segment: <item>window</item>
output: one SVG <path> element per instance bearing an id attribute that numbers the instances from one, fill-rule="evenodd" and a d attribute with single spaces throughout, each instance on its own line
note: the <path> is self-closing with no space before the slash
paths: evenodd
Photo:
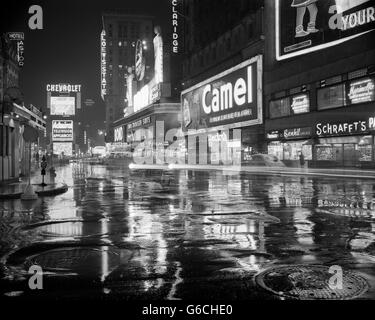
<path id="1" fill-rule="evenodd" d="M 269 107 L 270 114 L 270 118 L 277 118 L 287 116 L 291 115 L 290 114 L 290 101 L 289 97 L 288 97 L 277 100 L 271 101 Z"/>
<path id="2" fill-rule="evenodd" d="M 375 100 L 375 79 L 373 78 L 368 77 L 360 79 L 349 82 L 348 87 L 348 98 L 351 104 L 354 104 L 370 102 Z"/>
<path id="3" fill-rule="evenodd" d="M 310 101 L 308 93 L 297 94 L 292 96 L 286 97 L 279 99 L 270 101 L 269 109 L 270 113 L 270 118 L 276 118 L 288 116 L 298 114 L 306 113 L 310 111 Z"/>
<path id="4" fill-rule="evenodd" d="M 346 105 L 345 94 L 345 85 L 343 84 L 339 84 L 319 89 L 318 88 L 317 96 L 318 110 L 322 110 L 334 108 L 341 107 Z"/>

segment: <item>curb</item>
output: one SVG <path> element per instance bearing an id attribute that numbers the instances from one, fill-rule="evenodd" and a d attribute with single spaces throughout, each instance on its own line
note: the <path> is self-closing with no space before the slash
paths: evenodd
<path id="1" fill-rule="evenodd" d="M 68 191 L 68 186 L 65 184 L 61 185 L 63 186 L 54 189 L 48 190 L 43 190 L 35 191 L 35 192 L 38 196 L 39 197 L 53 196 L 57 195 L 62 194 Z M 7 200 L 20 199 L 23 192 L 15 192 L 17 193 L 1 194 L 0 192 L 0 199 L 3 200 Z"/>

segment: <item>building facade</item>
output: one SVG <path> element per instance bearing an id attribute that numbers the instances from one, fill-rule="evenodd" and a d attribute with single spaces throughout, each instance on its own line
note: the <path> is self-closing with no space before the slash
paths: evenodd
<path id="1" fill-rule="evenodd" d="M 139 38 L 131 38 L 135 46 L 129 53 L 130 57 L 125 66 L 127 71 L 124 78 L 120 77 L 117 84 L 125 91 L 125 112 L 116 114 L 113 122 L 110 118 L 110 125 L 106 132 L 112 132 L 107 138 L 107 148 L 109 153 L 133 155 L 141 162 L 148 163 L 164 163 L 164 149 L 173 142 L 173 135 L 169 142 L 165 140 L 167 135 L 173 133 L 180 129 L 180 84 L 182 69 L 180 54 L 173 53 L 173 47 L 172 34 L 167 26 L 169 21 L 164 21 L 160 26 L 149 20 L 144 25 L 140 25 L 140 29 L 145 31 L 134 34 Z M 137 16 L 127 16 L 128 21 L 140 18 Z M 106 102 L 110 94 L 107 90 Z M 125 83 L 121 80 L 125 78 Z M 107 45 L 107 53 L 109 48 Z"/>
<path id="2" fill-rule="evenodd" d="M 39 152 L 39 148 L 43 146 L 46 132 L 46 123 L 42 113 L 39 109 L 31 105 L 27 107 L 24 106 L 23 99 L 19 86 L 20 70 L 19 56 L 17 46 L 17 42 L 9 40 L 6 35 L 1 36 L 0 51 L 0 94 L 1 112 L 0 135 L 0 183 L 7 183 L 13 180 L 18 180 L 20 176 L 24 176 L 35 170 L 35 157 L 31 156 L 33 165 L 29 167 L 29 157 L 30 153 L 34 155 Z M 24 138 L 24 134 L 25 130 L 33 133 L 34 140 L 28 145 Z"/>
<path id="3" fill-rule="evenodd" d="M 135 66 L 135 55 L 137 47 L 140 45 L 148 59 L 143 71 L 145 74 L 143 80 L 144 83 L 150 80 L 149 71 L 154 66 L 149 63 L 153 60 L 149 58 L 152 53 L 149 49 L 152 45 L 153 33 L 153 18 L 149 16 L 134 15 L 111 13 L 103 13 L 102 19 L 103 30 L 101 36 L 101 89 L 106 108 L 106 139 L 109 143 L 114 141 L 113 122 L 132 112 L 132 105 L 128 102 L 127 85 L 129 83 L 133 85 L 132 92 L 137 92 L 137 84 L 134 80 Z"/>
<path id="4" fill-rule="evenodd" d="M 280 0 L 274 1 L 265 1 L 265 13 L 267 22 L 264 73 L 265 83 L 264 87 L 265 109 L 265 135 L 267 142 L 267 152 L 276 156 L 289 166 L 298 166 L 301 153 L 310 167 L 367 168 L 375 168 L 374 138 L 375 131 L 375 82 L 374 1 L 324 1 L 315 3 L 313 7 L 317 12 L 316 20 L 312 19 L 307 10 L 306 16 L 299 20 L 296 8 L 291 7 L 289 1 Z"/>
<path id="5" fill-rule="evenodd" d="M 250 158 L 251 154 L 263 152 L 265 147 L 263 116 L 263 58 L 264 54 L 263 17 L 263 1 L 199 1 L 189 0 L 184 2 L 185 30 L 185 54 L 183 66 L 183 90 L 181 98 L 182 108 L 182 128 L 186 137 L 187 152 L 189 155 L 187 161 L 192 164 L 240 164 L 245 162 Z M 195 154 L 200 154 L 199 158 L 195 158 Z"/>

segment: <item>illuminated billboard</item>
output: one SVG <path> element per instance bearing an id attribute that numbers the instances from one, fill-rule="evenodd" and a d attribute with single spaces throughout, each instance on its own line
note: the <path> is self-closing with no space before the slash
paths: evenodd
<path id="1" fill-rule="evenodd" d="M 72 156 L 73 154 L 73 144 L 70 142 L 54 142 L 53 145 L 53 154 L 57 155 Z"/>
<path id="2" fill-rule="evenodd" d="M 276 12 L 275 11 L 276 41 L 276 60 L 282 60 L 334 46 L 349 40 L 374 31 L 375 29 L 375 0 L 327 0 L 323 1 L 319 0 L 275 0 Z"/>
<path id="3" fill-rule="evenodd" d="M 217 75 L 182 92 L 181 100 L 182 104 L 183 130 L 196 130 L 224 126 L 227 128 L 235 128 L 259 124 L 263 122 L 262 109 L 262 56 L 259 55 Z"/>
<path id="4" fill-rule="evenodd" d="M 52 141 L 73 141 L 73 121 L 71 120 L 53 120 L 52 123 Z"/>
<path id="5" fill-rule="evenodd" d="M 52 115 L 71 116 L 75 115 L 75 97 L 63 96 L 51 96 L 50 100 L 51 114 Z"/>

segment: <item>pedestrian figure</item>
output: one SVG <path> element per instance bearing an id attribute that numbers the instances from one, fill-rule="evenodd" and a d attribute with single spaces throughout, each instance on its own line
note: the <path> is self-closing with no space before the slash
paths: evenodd
<path id="1" fill-rule="evenodd" d="M 302 152 L 300 152 L 299 159 L 301 168 L 304 168 L 305 164 L 305 160 L 304 156 Z"/>
<path id="2" fill-rule="evenodd" d="M 315 33 L 319 31 L 316 27 L 316 19 L 318 11 L 318 8 L 316 4 L 317 0 L 293 0 L 292 5 L 290 6 L 297 8 L 295 36 L 297 38 L 306 36 L 312 33 Z M 303 23 L 306 12 L 307 9 L 310 15 L 309 20 L 306 31 L 305 32 Z"/>
<path id="3" fill-rule="evenodd" d="M 36 162 L 37 166 L 38 169 L 39 167 L 39 152 L 36 152 L 35 157 Z"/>

